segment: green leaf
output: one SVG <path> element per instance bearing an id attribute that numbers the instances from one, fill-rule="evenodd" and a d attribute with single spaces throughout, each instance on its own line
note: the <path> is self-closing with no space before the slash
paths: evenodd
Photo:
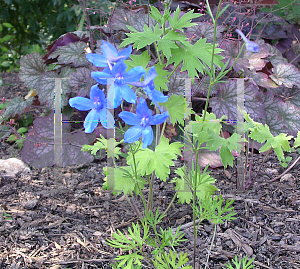
<path id="1" fill-rule="evenodd" d="M 300 131 L 298 131 L 297 135 L 297 139 L 296 137 L 294 144 L 294 148 L 296 148 L 300 146 Z"/>
<path id="2" fill-rule="evenodd" d="M 27 128 L 23 127 L 22 127 L 18 129 L 17 132 L 18 133 L 25 133 L 29 130 Z"/>
<path id="3" fill-rule="evenodd" d="M 156 89 L 161 91 L 164 90 L 168 90 L 167 84 L 168 82 L 167 78 L 166 78 L 169 73 L 168 71 L 163 69 L 164 67 L 164 65 L 162 65 L 159 63 L 158 62 L 155 66 L 155 69 L 157 73 L 157 77 L 155 79 L 154 77 L 154 82 Z"/>
<path id="4" fill-rule="evenodd" d="M 225 169 L 229 164 L 232 168 L 233 166 L 233 162 L 234 158 L 232 152 L 233 150 L 239 153 L 242 147 L 242 142 L 246 142 L 247 141 L 238 134 L 233 134 L 233 135 L 226 139 L 224 139 L 220 150 L 220 156 L 222 160 L 222 162 Z"/>
<path id="5" fill-rule="evenodd" d="M 184 121 L 185 109 L 187 109 L 184 104 L 185 104 L 183 95 L 177 96 L 179 95 L 173 95 L 167 99 L 169 100 L 163 104 L 167 109 L 170 115 L 171 121 L 173 125 L 177 122 L 182 125 L 184 124 Z"/>
<path id="6" fill-rule="evenodd" d="M 8 28 L 13 28 L 13 25 L 7 22 L 3 22 L 5 23 L 2 23 L 2 25 Z"/>
<path id="7" fill-rule="evenodd" d="M 209 66 L 211 65 L 212 44 L 206 43 L 206 39 L 199 39 L 193 47 L 190 43 L 184 44 L 184 48 L 180 47 L 171 50 L 172 52 L 172 57 L 168 60 L 167 64 L 175 63 L 177 65 L 183 62 L 183 65 L 181 71 L 187 70 L 189 77 L 198 77 L 197 71 L 202 74 L 205 68 L 202 61 Z M 216 47 L 215 52 L 214 63 L 219 67 L 223 66 L 223 62 L 221 61 L 223 58 L 222 56 L 218 55 L 222 50 Z"/>
<path id="8" fill-rule="evenodd" d="M 6 42 L 13 38 L 13 36 L 11 35 L 7 35 L 2 38 L 0 38 L 0 43 Z"/>
<path id="9" fill-rule="evenodd" d="M 158 9 L 151 5 L 150 6 L 150 17 L 157 21 L 158 22 L 162 25 L 163 23 L 163 16 L 159 11 Z"/>
<path id="10" fill-rule="evenodd" d="M 150 60 L 150 55 L 149 55 L 147 50 L 145 50 L 142 54 L 136 55 L 131 54 L 130 57 L 130 59 L 133 61 L 127 60 L 124 61 L 124 62 L 127 66 L 128 69 L 130 69 L 137 66 L 142 66 L 145 70 L 148 65 Z"/>
<path id="11" fill-rule="evenodd" d="M 128 26 L 128 29 L 131 30 L 131 33 L 126 33 L 127 37 L 120 45 L 120 47 L 127 46 L 125 45 L 133 44 L 133 48 L 138 49 L 138 50 L 145 47 L 145 46 L 150 45 L 154 42 L 156 42 L 161 39 L 160 36 L 162 34 L 162 31 L 163 30 L 159 29 L 158 23 L 154 28 L 154 30 L 159 31 L 161 31 L 159 35 L 155 33 L 154 33 L 152 29 L 146 25 L 144 25 L 144 31 L 142 32 L 133 32 L 136 30 L 132 27 Z"/>
<path id="12" fill-rule="evenodd" d="M 289 88 L 292 88 L 294 84 L 295 85 L 299 85 L 300 83 L 300 73 L 298 69 L 293 65 L 288 63 L 281 63 L 274 66 L 273 71 L 274 75 L 270 75 L 270 78 L 278 85 L 283 85 Z"/>
<path id="13" fill-rule="evenodd" d="M 139 185 L 140 189 L 143 189 L 146 183 L 145 179 L 141 178 L 139 175 L 137 179 L 136 179 L 131 167 L 129 166 L 122 166 L 115 169 L 114 170 L 115 185 L 113 191 L 114 194 L 119 194 L 123 192 L 124 192 L 125 195 L 128 194 L 132 195 L 133 190 L 134 191 L 138 194 L 137 189 L 137 184 Z"/>
<path id="14" fill-rule="evenodd" d="M 176 183 L 175 190 L 177 191 L 178 203 L 185 203 L 189 204 L 193 197 L 191 189 L 196 189 L 196 194 L 199 199 L 203 199 L 207 195 L 213 195 L 218 189 L 212 184 L 217 180 L 212 177 L 206 171 L 208 167 L 207 165 L 203 172 L 201 172 L 200 167 L 196 165 L 197 169 L 197 173 L 194 171 L 187 170 L 185 166 L 174 170 L 181 178 L 175 178 L 170 182 Z M 197 183 L 195 183 L 195 179 L 196 175 L 197 175 Z"/>
<path id="15" fill-rule="evenodd" d="M 170 18 L 169 19 L 170 24 L 174 31 L 175 29 L 180 30 L 183 28 L 188 28 L 197 24 L 194 23 L 191 23 L 191 22 L 193 18 L 197 18 L 202 16 L 202 14 L 197 14 L 193 12 L 193 10 L 190 11 L 186 13 L 179 19 L 180 11 L 180 9 L 178 5 L 177 8 L 174 14 L 173 18 L 174 19 Z"/>
<path id="16" fill-rule="evenodd" d="M 155 268 L 162 269 L 169 269 L 171 264 L 171 268 L 176 269 L 180 269 L 178 268 L 185 269 L 190 269 L 193 267 L 188 265 L 184 266 L 189 260 L 187 257 L 187 253 L 180 253 L 179 258 L 176 251 L 169 250 L 169 252 L 164 251 L 164 255 L 161 254 L 163 253 L 158 253 L 155 257 L 154 264 Z"/>
<path id="17" fill-rule="evenodd" d="M 177 155 L 181 156 L 181 151 L 180 148 L 184 147 L 178 141 L 169 145 L 169 140 L 163 136 L 162 137 L 160 143 L 156 148 L 154 152 L 148 149 L 141 149 L 135 154 L 135 158 L 137 165 L 138 169 L 142 175 L 147 174 L 145 175 L 150 175 L 154 171 L 157 178 L 159 178 L 165 182 L 170 172 L 170 166 L 174 166 L 173 160 L 177 160 Z M 127 158 L 127 163 L 130 165 L 134 165 L 132 154 L 131 152 Z"/>

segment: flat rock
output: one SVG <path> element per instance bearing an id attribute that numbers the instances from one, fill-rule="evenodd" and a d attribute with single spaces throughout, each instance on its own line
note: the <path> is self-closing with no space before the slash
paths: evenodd
<path id="1" fill-rule="evenodd" d="M 21 174 L 26 173 L 30 173 L 31 171 L 29 167 L 22 161 L 16 158 L 11 158 L 4 160 L 0 160 L 0 176 L 7 177 L 12 177 L 17 176 L 15 175 L 19 173 Z"/>

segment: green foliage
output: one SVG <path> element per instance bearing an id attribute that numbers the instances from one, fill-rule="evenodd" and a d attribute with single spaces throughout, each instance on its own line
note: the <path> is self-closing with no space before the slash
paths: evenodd
<path id="1" fill-rule="evenodd" d="M 263 11 L 267 13 L 271 12 L 276 14 L 278 16 L 292 23 L 296 23 L 299 24 L 300 22 L 300 0 L 278 0 L 278 4 L 273 6 L 272 11 L 270 8 L 266 8 L 262 9 Z"/>
<path id="2" fill-rule="evenodd" d="M 212 195 L 218 190 L 213 184 L 217 180 L 210 176 L 210 172 L 206 172 L 208 167 L 207 165 L 201 174 L 200 166 L 196 165 L 196 170 L 190 170 L 185 167 L 180 167 L 174 171 L 181 177 L 179 178 L 174 178 L 171 182 L 176 184 L 175 188 L 173 188 L 177 191 L 178 203 L 185 203 L 189 204 L 193 198 L 193 194 L 192 190 L 197 192 L 195 193 L 199 199 L 203 199 L 207 195 Z"/>
<path id="3" fill-rule="evenodd" d="M 51 1 L 35 0 L 30 1 L 24 0 L 0 0 L 1 9 L 0 10 L 0 49 L 3 54 L 0 58 L 0 70 L 12 71 L 13 69 L 18 70 L 20 56 L 32 52 L 37 52 L 41 53 L 43 48 L 45 47 L 49 40 L 54 40 L 67 32 L 75 31 L 82 15 L 82 10 L 77 0 L 49 0 Z"/>
<path id="4" fill-rule="evenodd" d="M 192 209 L 194 209 L 197 216 L 200 221 L 207 220 L 209 220 L 216 225 L 225 223 L 224 222 L 224 220 L 231 221 L 236 219 L 234 216 L 238 213 L 234 212 L 234 207 L 230 207 L 234 201 L 234 199 L 230 201 L 227 198 L 227 200 L 224 207 L 222 209 L 222 205 L 224 201 L 224 200 L 221 195 L 216 196 L 212 196 L 206 195 L 206 196 L 198 201 L 199 207 L 196 206 Z"/>
<path id="5" fill-rule="evenodd" d="M 234 267 L 230 264 L 225 264 L 226 268 L 233 269 L 249 269 L 254 267 L 255 266 L 251 263 L 254 261 L 254 258 L 253 258 L 247 262 L 248 258 L 247 255 L 243 258 L 238 261 L 238 259 L 236 255 L 235 254 L 235 259 L 233 260 L 232 258 L 232 263 L 236 266 Z M 224 266 L 223 269 L 225 269 Z"/>
<path id="6" fill-rule="evenodd" d="M 132 224 L 133 230 L 129 227 L 128 232 L 126 236 L 119 230 L 112 235 L 113 240 L 108 239 L 107 244 L 115 248 L 119 248 L 125 251 L 130 251 L 133 253 L 125 255 L 119 256 L 114 260 L 120 261 L 115 264 L 112 268 L 141 268 L 143 259 L 146 258 L 157 268 L 163 269 L 166 268 L 184 268 L 189 269 L 193 267 L 189 266 L 183 266 L 188 262 L 187 253 L 182 253 L 178 256 L 177 252 L 171 250 L 167 251 L 163 250 L 167 247 L 170 247 L 174 249 L 174 246 L 178 246 L 179 243 L 187 240 L 182 238 L 185 233 L 179 232 L 180 228 L 179 226 L 175 234 L 172 233 L 172 229 L 165 230 L 160 227 L 160 233 L 157 232 L 156 227 L 161 221 L 164 215 L 159 213 L 158 208 L 154 217 L 153 212 L 147 212 L 144 218 L 140 220 L 140 222 L 143 228 L 143 232 L 141 232 L 141 228 L 139 224 Z M 143 251 L 143 247 L 147 245 L 153 247 L 152 257 L 147 256 Z M 155 230 L 155 236 L 149 232 L 149 225 Z M 135 263 L 137 267 L 133 267 Z"/>
<path id="7" fill-rule="evenodd" d="M 100 138 L 97 138 L 97 142 L 96 142 L 92 145 L 83 145 L 82 149 L 80 150 L 85 152 L 89 150 L 92 155 L 96 155 L 99 150 L 100 152 L 100 158 L 101 156 L 101 151 L 103 150 L 107 151 L 108 143 L 114 143 L 115 144 L 114 153 L 115 158 L 119 159 L 120 155 L 122 155 L 121 148 L 116 146 L 123 144 L 124 140 L 119 141 L 121 142 L 117 142 L 113 139 L 115 138 L 110 138 L 110 141 L 108 142 L 109 141 L 102 136 L 104 135 L 100 135 Z"/>
<path id="8" fill-rule="evenodd" d="M 196 152 L 202 149 L 208 149 L 212 151 L 217 150 L 220 146 L 220 156 L 223 164 L 226 169 L 228 163 L 232 168 L 234 158 L 232 152 L 234 149 L 237 153 L 241 150 L 242 144 L 236 142 L 245 142 L 247 141 L 238 134 L 234 133 L 233 135 L 226 139 L 220 136 L 222 126 L 221 124 L 227 116 L 223 116 L 219 119 L 212 113 L 206 113 L 207 116 L 204 122 L 204 118 L 196 115 L 195 120 L 188 123 L 190 124 L 186 127 L 187 134 L 185 137 L 187 141 L 187 146 L 191 148 Z"/>
<path id="9" fill-rule="evenodd" d="M 133 155 L 130 151 L 126 161 L 129 165 L 133 165 L 136 161 L 137 169 L 142 176 L 149 175 L 154 171 L 157 178 L 159 178 L 165 182 L 170 172 L 170 166 L 174 166 L 173 160 L 176 160 L 178 155 L 181 156 L 181 152 L 180 148 L 184 147 L 180 144 L 182 143 L 177 142 L 170 144 L 168 139 L 163 136 L 161 138 L 160 144 L 156 146 L 155 152 L 147 148 L 145 149 L 138 148 L 140 149 Z"/>
<path id="10" fill-rule="evenodd" d="M 251 126 L 249 129 L 251 132 L 249 136 L 251 138 L 255 140 L 260 143 L 266 143 L 260 148 L 259 152 L 265 152 L 271 149 L 273 149 L 276 154 L 279 161 L 282 165 L 286 167 L 286 160 L 284 156 L 283 150 L 287 152 L 291 152 L 291 150 L 289 142 L 293 137 L 294 136 L 288 136 L 287 134 L 281 133 L 278 135 L 274 137 L 271 133 L 268 125 L 264 125 L 260 123 L 253 121 L 250 117 L 244 110 L 239 110 L 243 113 L 246 120 L 250 125 Z"/>
<path id="11" fill-rule="evenodd" d="M 130 251 L 134 250 L 136 252 L 126 255 L 119 256 L 114 260 L 123 260 L 119 263 L 117 268 L 131 269 L 133 264 L 137 264 L 141 266 L 142 262 L 141 261 L 145 258 L 139 253 L 143 253 L 142 249 L 149 236 L 149 226 L 145 223 L 142 222 L 143 230 L 143 235 L 142 237 L 140 227 L 138 223 L 136 224 L 132 223 L 133 231 L 129 226 L 128 231 L 128 236 L 126 236 L 119 230 L 112 235 L 114 240 L 107 239 L 107 244 L 115 248 L 120 248 L 124 251 Z M 126 267 L 123 266 L 127 263 Z"/>
<path id="12" fill-rule="evenodd" d="M 132 44 L 134 48 L 141 49 L 149 45 L 154 44 L 159 58 L 160 58 L 159 54 L 166 57 L 167 61 L 167 65 L 174 63 L 177 67 L 181 62 L 183 65 L 181 71 L 188 71 L 188 75 L 191 77 L 198 77 L 198 71 L 202 74 L 206 67 L 205 65 L 211 65 L 212 44 L 206 43 L 206 39 L 199 39 L 194 46 L 191 42 L 186 40 L 186 37 L 183 32 L 183 27 L 190 27 L 196 24 L 190 22 L 194 18 L 201 16 L 200 14 L 194 14 L 192 10 L 184 15 L 178 20 L 180 11 L 179 6 L 176 10 L 173 19 L 168 9 L 167 8 L 162 16 L 155 7 L 151 7 L 151 11 L 150 16 L 158 22 L 154 27 L 144 26 L 143 32 L 139 32 L 133 27 L 129 25 L 127 27 L 131 32 L 127 34 L 128 38 L 123 41 L 120 46 L 121 47 Z M 215 48 L 214 54 L 215 52 L 214 63 L 219 67 L 223 66 L 222 60 L 224 58 L 218 54 L 223 50 Z M 165 28 L 165 22 L 169 22 L 170 26 L 171 27 Z"/>

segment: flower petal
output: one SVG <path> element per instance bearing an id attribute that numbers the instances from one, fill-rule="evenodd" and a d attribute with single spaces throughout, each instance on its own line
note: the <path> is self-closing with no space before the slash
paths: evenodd
<path id="1" fill-rule="evenodd" d="M 143 67 L 139 66 L 138 66 L 131 69 L 123 75 L 124 79 L 124 83 L 128 83 L 135 82 L 139 81 L 142 76 L 146 72 Z"/>
<path id="2" fill-rule="evenodd" d="M 140 116 L 135 114 L 131 112 L 126 111 L 122 111 L 124 112 L 119 113 L 119 117 L 127 124 L 129 125 L 133 125 L 140 126 L 141 122 L 141 118 Z"/>
<path id="3" fill-rule="evenodd" d="M 112 75 L 104 72 L 97 71 L 95 72 L 91 72 L 91 77 L 95 79 L 98 83 L 105 85 L 107 85 L 108 82 L 106 81 L 110 78 L 115 78 Z"/>
<path id="4" fill-rule="evenodd" d="M 101 89 L 99 88 L 97 84 L 91 87 L 90 94 L 90 100 L 93 102 L 97 101 L 99 102 L 100 100 L 101 104 L 101 108 L 107 106 L 107 101 L 105 97 L 105 95 Z"/>
<path id="5" fill-rule="evenodd" d="M 167 111 L 161 114 L 157 114 L 151 117 L 150 121 L 150 125 L 154 125 L 163 123 L 169 116 L 169 112 Z"/>
<path id="6" fill-rule="evenodd" d="M 143 82 L 146 85 L 157 76 L 157 73 L 155 69 L 155 66 L 152 66 L 149 70 Z"/>
<path id="7" fill-rule="evenodd" d="M 99 67 L 106 67 L 108 66 L 107 61 L 107 59 L 103 56 L 99 54 L 93 53 L 88 53 L 86 56 L 87 60 L 93 64 L 94 66 Z"/>
<path id="8" fill-rule="evenodd" d="M 115 125 L 115 123 L 113 115 L 105 108 L 100 111 L 100 120 L 103 127 L 107 129 L 113 129 Z"/>
<path id="9" fill-rule="evenodd" d="M 118 55 L 118 53 L 116 49 L 113 45 L 108 42 L 104 41 L 102 41 L 101 50 L 102 48 L 103 55 L 107 60 L 111 62 L 115 61 L 114 58 L 116 58 Z"/>
<path id="10" fill-rule="evenodd" d="M 124 76 L 122 75 L 126 72 L 127 66 L 123 61 L 120 61 L 118 62 L 114 65 L 112 69 L 111 74 L 116 78 L 120 76 Z"/>
<path id="11" fill-rule="evenodd" d="M 124 61 L 126 59 L 131 55 L 132 51 L 132 46 L 128 46 L 128 47 L 124 49 L 118 53 L 118 57 L 123 56 L 125 57 L 123 57 Z"/>
<path id="12" fill-rule="evenodd" d="M 93 108 L 93 104 L 91 100 L 87 98 L 78 96 L 79 97 L 70 98 L 69 101 L 69 105 L 73 108 L 75 108 L 80 111 L 87 111 L 92 109 Z"/>
<path id="13" fill-rule="evenodd" d="M 151 126 L 148 126 L 142 130 L 142 140 L 143 144 L 142 148 L 144 149 L 148 147 L 148 146 L 152 144 L 153 138 L 153 131 Z"/>
<path id="14" fill-rule="evenodd" d="M 141 96 L 139 99 L 139 102 L 136 109 L 137 114 L 141 116 L 142 117 L 148 116 L 150 118 L 152 116 L 152 112 L 151 111 L 148 107 L 146 102 Z"/>
<path id="15" fill-rule="evenodd" d="M 169 97 L 165 95 L 161 92 L 157 90 L 152 90 L 152 99 L 155 99 L 157 103 L 158 102 L 163 103 L 167 102 L 168 98 Z"/>
<path id="16" fill-rule="evenodd" d="M 94 109 L 92 109 L 88 114 L 85 119 L 84 123 L 85 133 L 92 133 L 95 129 L 97 126 L 100 119 L 100 113 L 98 112 Z"/>
<path id="17" fill-rule="evenodd" d="M 142 133 L 142 127 L 141 127 L 134 126 L 130 128 L 125 132 L 124 137 L 124 142 L 128 143 L 132 143 L 136 141 L 141 137 Z"/>
<path id="18" fill-rule="evenodd" d="M 107 107 L 111 107 L 116 108 L 120 106 L 122 102 L 123 98 L 121 90 L 117 83 L 114 84 L 114 89 L 109 89 L 108 94 L 108 101 L 110 105 Z M 112 105 L 111 100 L 113 100 L 113 104 Z"/>
<path id="19" fill-rule="evenodd" d="M 121 84 L 119 87 L 121 91 L 123 99 L 129 103 L 131 103 L 135 104 L 137 97 L 135 93 L 129 86 L 125 84 Z"/>

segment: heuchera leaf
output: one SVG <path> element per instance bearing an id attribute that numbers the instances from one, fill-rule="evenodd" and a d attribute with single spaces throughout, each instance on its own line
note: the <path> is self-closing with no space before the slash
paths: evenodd
<path id="1" fill-rule="evenodd" d="M 229 58 L 230 60 L 229 65 L 227 66 L 231 66 L 237 57 L 237 56 L 239 52 L 239 47 L 240 49 L 242 45 L 238 46 L 238 43 L 230 40 L 226 41 L 226 39 L 220 46 L 223 50 L 221 54 L 224 58 L 223 62 L 226 63 Z M 240 56 L 233 67 L 233 69 L 237 72 L 244 70 L 250 66 L 249 60 L 248 59 L 244 59 L 243 56 L 245 54 L 246 50 L 244 48 L 242 52 L 241 52 Z"/>
<path id="2" fill-rule="evenodd" d="M 194 26 L 187 28 L 185 33 L 187 38 L 191 38 L 195 35 L 197 36 L 193 38 L 192 43 L 197 41 L 201 38 L 205 38 L 208 40 L 206 41 L 212 43 L 214 36 L 214 26 L 212 23 L 206 22 L 196 22 Z M 225 31 L 225 27 L 221 25 L 216 27 L 216 40 L 218 41 L 222 37 L 221 32 Z"/>
<path id="3" fill-rule="evenodd" d="M 20 77 L 23 81 L 26 87 L 36 89 L 36 93 L 39 97 L 39 101 L 42 103 L 46 103 L 50 108 L 54 109 L 53 102 L 54 104 L 55 78 L 64 78 L 68 76 L 73 72 L 70 68 L 66 67 L 61 69 L 61 73 L 58 75 L 53 71 L 47 71 L 46 66 L 43 62 L 41 56 L 37 53 L 33 53 L 22 57 L 20 61 Z M 66 93 L 70 93 L 70 87 L 68 81 L 64 79 L 62 81 L 62 105 L 65 106 L 68 102 Z"/>
<path id="4" fill-rule="evenodd" d="M 74 67 L 82 66 L 86 66 L 89 63 L 86 58 L 86 54 L 85 50 L 88 46 L 87 43 L 83 42 L 76 42 L 74 43 L 70 43 L 67 45 L 60 47 L 57 48 L 49 57 L 49 59 L 52 59 L 58 57 L 58 63 L 61 64 L 73 64 Z"/>
<path id="5" fill-rule="evenodd" d="M 78 96 L 84 96 L 82 97 L 89 96 L 91 86 L 94 84 L 95 84 L 95 80 L 91 77 L 91 72 L 89 69 L 82 67 L 84 68 L 77 68 L 75 73 L 74 71 L 70 76 L 70 79 L 66 81 L 68 82 L 70 86 L 74 88 L 73 92 L 78 92 Z"/>
<path id="6" fill-rule="evenodd" d="M 277 88 L 278 86 L 278 85 L 274 83 L 271 79 L 269 79 L 268 75 L 264 74 L 266 73 L 258 72 L 252 72 L 250 76 L 252 76 L 251 77 L 257 85 L 267 88 Z"/>
<path id="7" fill-rule="evenodd" d="M 34 120 L 33 124 L 33 128 L 28 130 L 22 151 L 22 159 L 27 163 L 36 168 L 41 168 L 54 165 L 54 115 L 52 114 L 47 117 L 41 117 Z M 87 135 L 82 131 L 78 131 L 74 133 L 69 133 L 69 124 L 65 122 L 62 126 L 62 165 L 64 166 L 87 163 L 93 161 L 94 157 L 90 153 L 81 151 L 82 144 L 89 144 L 88 137 L 94 141 L 95 135 Z"/>
<path id="8" fill-rule="evenodd" d="M 141 32 L 143 31 L 145 25 L 149 25 L 150 29 L 151 28 L 156 24 L 156 21 L 152 18 L 147 15 L 149 14 L 145 14 L 145 10 L 143 8 L 136 10 L 132 10 L 132 11 L 126 8 L 120 8 L 115 11 L 111 17 L 109 26 L 110 26 L 112 30 L 116 30 L 118 31 L 122 30 L 124 31 L 128 31 L 127 25 L 132 26 L 136 31 Z"/>
<path id="9" fill-rule="evenodd" d="M 279 112 L 278 107 L 282 101 L 278 98 L 275 98 L 273 93 L 269 91 L 265 93 L 260 93 L 260 97 L 266 109 L 266 115 L 258 121 L 268 125 L 272 134 L 274 135 L 278 135 L 279 133 L 287 131 L 285 127 L 284 129 L 284 122 L 280 116 L 279 117 Z"/>
<path id="10" fill-rule="evenodd" d="M 299 85 L 300 83 L 300 72 L 294 65 L 287 63 L 281 63 L 276 65 L 273 69 L 273 73 L 275 73 L 269 77 L 278 85 L 283 85 L 292 89 L 293 85 Z"/>
<path id="11" fill-rule="evenodd" d="M 286 130 L 281 132 L 284 133 L 288 133 L 294 135 L 292 136 L 296 136 L 297 131 L 300 130 L 300 108 L 293 105 L 292 103 L 288 102 L 280 102 L 278 107 L 279 111 L 279 116 L 283 119 L 284 123 L 283 129 Z"/>
<path id="12" fill-rule="evenodd" d="M 46 66 L 43 61 L 42 58 L 39 53 L 31 53 L 31 54 L 24 56 L 21 57 L 20 62 L 20 71 L 19 75 L 21 79 L 25 84 L 26 87 L 31 88 L 29 87 L 35 88 L 39 88 L 40 82 L 44 77 L 44 73 L 46 72 Z"/>
<path id="13" fill-rule="evenodd" d="M 8 117 L 14 116 L 17 114 L 21 115 L 25 110 L 26 108 L 30 107 L 34 99 L 34 97 L 30 97 L 30 98 L 24 101 L 22 97 L 16 97 L 9 102 L 5 109 L 4 116 L 5 117 L 10 118 Z"/>
<path id="14" fill-rule="evenodd" d="M 237 80 L 230 80 L 226 83 L 219 83 L 219 91 L 216 96 L 210 99 L 210 106 L 212 106 L 214 112 L 219 119 L 222 115 L 226 115 L 230 121 L 237 121 Z M 259 88 L 254 84 L 250 82 L 244 82 L 244 95 L 242 99 L 245 99 L 244 104 L 247 112 L 254 118 L 260 118 L 264 116 L 266 112 L 262 105 L 262 101 L 259 96 L 258 93 Z"/>
<path id="15" fill-rule="evenodd" d="M 185 86 L 186 78 L 188 78 L 188 76 L 187 72 L 181 72 L 177 69 L 171 76 L 167 85 L 168 85 L 168 89 L 169 95 L 171 94 L 180 95 L 184 95 L 185 91 Z"/>

